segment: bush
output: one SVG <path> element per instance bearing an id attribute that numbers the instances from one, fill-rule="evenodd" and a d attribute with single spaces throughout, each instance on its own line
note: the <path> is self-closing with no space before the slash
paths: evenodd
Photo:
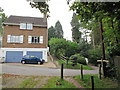
<path id="1" fill-rule="evenodd" d="M 62 39 L 58 38 L 51 38 L 49 41 L 49 45 L 51 54 L 60 59 L 62 59 L 59 57 L 64 56 L 69 57 L 74 54 L 76 53 L 78 46 L 78 44 L 74 42 L 69 41 L 65 41 L 67 40 L 60 38 Z"/>
<path id="2" fill-rule="evenodd" d="M 79 54 L 74 54 L 76 55 L 72 55 L 70 58 L 71 60 L 75 60 L 75 57 L 78 63 L 86 65 L 86 61 L 84 57 Z"/>
<path id="3" fill-rule="evenodd" d="M 107 51 L 111 57 L 118 56 L 120 56 L 120 43 L 119 43 L 116 45 L 107 47 Z"/>
<path id="4" fill-rule="evenodd" d="M 88 58 L 89 62 L 95 65 L 97 65 L 97 60 L 100 60 L 102 57 L 101 53 L 101 49 L 99 48 L 95 48 L 97 49 L 91 49 L 88 51 L 89 57 Z"/>

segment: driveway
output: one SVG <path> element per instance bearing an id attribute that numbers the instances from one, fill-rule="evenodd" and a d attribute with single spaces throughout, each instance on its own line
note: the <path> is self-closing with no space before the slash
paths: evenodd
<path id="1" fill-rule="evenodd" d="M 42 76 L 60 76 L 61 72 L 60 74 L 61 70 L 58 68 L 53 68 L 55 67 L 49 68 L 51 67 L 47 68 L 49 67 L 38 67 L 23 65 L 16 65 L 4 64 L 0 64 L 0 65 L 2 68 L 2 72 L 1 73 L 13 74 L 18 75 L 32 75 L 39 76 L 37 75 Z M 66 69 L 64 69 L 64 76 L 71 76 L 80 75 L 80 70 Z M 83 71 L 85 75 L 86 74 L 98 74 L 98 69 L 94 70 L 85 70 Z"/>

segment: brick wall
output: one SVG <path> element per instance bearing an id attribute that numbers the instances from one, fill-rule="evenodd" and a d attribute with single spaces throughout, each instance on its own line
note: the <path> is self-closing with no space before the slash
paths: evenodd
<path id="1" fill-rule="evenodd" d="M 47 48 L 48 41 L 47 28 L 37 27 L 33 27 L 33 30 L 20 30 L 20 27 L 18 26 L 5 26 L 4 28 L 4 32 L 3 39 L 2 48 Z M 20 35 L 24 35 L 23 42 L 24 43 L 15 43 L 17 44 L 13 43 L 7 43 L 7 35 L 14 35 L 19 36 Z M 28 36 L 43 36 L 43 44 L 37 43 L 39 44 L 28 43 Z"/>

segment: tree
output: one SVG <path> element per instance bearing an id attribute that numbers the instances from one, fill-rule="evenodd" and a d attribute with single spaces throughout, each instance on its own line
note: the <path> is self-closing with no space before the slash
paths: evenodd
<path id="1" fill-rule="evenodd" d="M 55 31 L 57 38 L 63 38 L 63 31 L 61 23 L 58 21 L 57 21 L 55 25 L 56 33 Z"/>
<path id="2" fill-rule="evenodd" d="M 72 40 L 75 42 L 79 43 L 80 42 L 81 34 L 82 34 L 79 30 L 80 26 L 79 21 L 76 15 L 75 14 L 74 12 L 71 22 L 72 30 Z"/>
<path id="3" fill-rule="evenodd" d="M 48 14 L 50 11 L 49 10 L 49 6 L 46 1 L 48 0 L 43 0 L 41 1 L 37 0 L 31 1 L 33 0 L 26 0 L 29 1 L 30 4 L 32 8 L 36 8 L 40 10 L 40 12 L 48 16 Z"/>
<path id="4" fill-rule="evenodd" d="M 50 50 L 51 54 L 59 58 L 64 55 L 65 55 L 65 51 L 64 51 L 67 47 L 67 43 L 65 39 L 53 38 L 52 39 L 51 38 L 49 42 Z"/>
<path id="5" fill-rule="evenodd" d="M 99 22 L 100 28 L 101 37 L 102 53 L 103 59 L 105 59 L 105 53 L 104 42 L 105 44 L 104 40 L 105 38 L 103 36 L 104 30 L 103 30 L 104 28 L 104 24 L 103 26 L 104 22 L 104 19 L 109 18 L 107 17 L 111 18 L 112 16 L 113 20 L 114 21 L 115 21 L 119 23 L 120 24 L 120 20 L 119 16 L 120 18 L 119 12 L 120 14 L 120 2 L 114 2 L 110 3 L 102 2 L 79 2 L 81 3 L 77 2 L 74 2 L 72 6 L 71 5 L 71 10 L 75 11 L 81 21 L 86 23 L 88 24 L 92 22 L 93 20 L 97 20 L 95 21 Z M 117 29 L 113 31 L 118 32 L 113 34 L 115 35 L 115 36 L 117 40 L 116 39 L 117 43 L 119 39 L 118 40 L 119 36 L 116 34 L 119 33 L 119 29 Z M 116 23 L 117 27 L 118 28 L 120 27 L 120 25 L 117 25 Z M 117 21 L 116 19 L 117 17 Z"/>
<path id="6" fill-rule="evenodd" d="M 86 23 L 86 25 L 89 24 L 94 21 L 98 22 L 99 24 L 101 38 L 102 54 L 102 59 L 106 59 L 105 50 L 106 48 L 104 47 L 111 47 L 108 49 L 112 49 L 108 51 L 110 51 L 111 55 L 112 53 L 111 52 L 118 52 L 116 53 L 113 53 L 117 55 L 119 54 L 116 54 L 119 53 L 120 52 L 118 48 L 119 48 L 120 44 L 119 45 L 120 39 L 120 2 L 76 2 L 72 4 L 71 9 L 72 10 L 77 14 L 79 18 L 82 22 Z M 94 51 L 92 51 L 91 56 L 93 55 Z M 92 57 L 91 58 L 90 56 L 91 60 L 93 60 Z M 99 53 L 98 51 L 98 54 L 100 57 Z M 113 58 L 109 58 L 111 59 Z M 110 61 L 112 60 L 108 60 Z M 95 57 L 95 54 L 94 55 Z"/>
<path id="7" fill-rule="evenodd" d="M 55 34 L 56 30 L 52 25 L 48 30 L 48 40 L 50 40 L 52 38 L 56 38 L 56 32 Z"/>
<path id="8" fill-rule="evenodd" d="M 50 40 L 52 38 L 63 38 L 63 32 L 61 23 L 58 21 L 57 21 L 54 28 L 52 25 L 48 30 L 48 40 Z"/>
<path id="9" fill-rule="evenodd" d="M 3 34 L 3 23 L 6 19 L 7 17 L 4 12 L 3 14 L 3 10 L 4 11 L 0 6 L 0 35 Z"/>
<path id="10" fill-rule="evenodd" d="M 70 56 L 75 54 L 77 52 L 78 48 L 79 45 L 77 43 L 69 41 L 64 40 L 66 39 L 60 38 L 53 38 L 49 40 L 50 51 L 52 55 L 57 56 L 55 57 L 61 58 L 61 56 L 63 56 L 70 57 Z"/>

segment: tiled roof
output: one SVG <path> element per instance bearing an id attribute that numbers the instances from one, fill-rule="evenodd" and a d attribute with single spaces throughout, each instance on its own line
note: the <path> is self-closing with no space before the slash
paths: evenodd
<path id="1" fill-rule="evenodd" d="M 47 23 L 44 18 L 33 17 L 21 16 L 15 16 L 11 15 L 4 23 L 5 24 L 10 24 L 10 23 L 14 24 L 27 23 L 31 23 L 35 25 L 43 26 L 47 26 Z"/>

